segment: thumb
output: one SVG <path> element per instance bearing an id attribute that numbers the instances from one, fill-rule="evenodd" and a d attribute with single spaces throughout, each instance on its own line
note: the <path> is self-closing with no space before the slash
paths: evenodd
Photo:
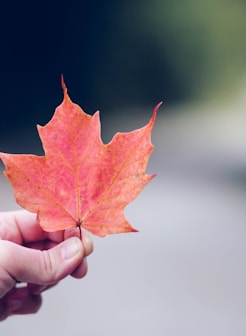
<path id="1" fill-rule="evenodd" d="M 57 282 L 73 272 L 82 261 L 85 253 L 81 240 L 76 237 L 71 237 L 49 250 L 45 250 L 43 251 L 27 248 L 8 241 L 1 240 L 0 243 L 0 298 L 4 296 L 9 290 L 15 286 L 16 281 L 20 281 L 42 285 L 48 285 Z"/>

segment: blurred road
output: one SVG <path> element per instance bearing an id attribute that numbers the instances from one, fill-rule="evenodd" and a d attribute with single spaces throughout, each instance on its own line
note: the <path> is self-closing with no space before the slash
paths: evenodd
<path id="1" fill-rule="evenodd" d="M 153 142 L 156 148 L 149 165 L 148 172 L 158 174 L 139 197 L 127 208 L 126 214 L 133 226 L 141 231 L 137 233 L 110 236 L 103 239 L 94 237 L 95 251 L 89 259 L 89 274 L 84 280 L 67 279 L 56 287 L 43 295 L 43 306 L 37 315 L 11 317 L 0 325 L 0 335 L 47 336 L 51 335 L 88 336 L 164 336 L 242 336 L 246 334 L 246 186 L 245 182 L 246 162 L 246 116 L 244 98 L 236 108 L 232 105 L 225 107 L 185 107 L 188 113 L 171 113 L 167 116 L 162 116 L 160 111 L 153 135 Z M 8 210 L 16 208 L 9 185 L 1 178 L 1 195 L 0 210 Z M 131 122 L 131 128 L 141 126 L 139 119 Z M 113 126 L 117 129 L 117 120 Z"/>

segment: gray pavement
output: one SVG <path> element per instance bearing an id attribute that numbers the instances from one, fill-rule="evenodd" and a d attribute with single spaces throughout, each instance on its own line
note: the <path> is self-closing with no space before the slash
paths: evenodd
<path id="1" fill-rule="evenodd" d="M 223 115 L 219 108 L 209 109 L 210 113 L 196 113 L 197 107 L 186 107 L 190 112 L 183 114 L 176 113 L 171 116 L 162 116 L 160 111 L 157 124 L 154 130 L 153 139 L 156 149 L 151 159 L 148 171 L 158 173 L 157 177 L 149 184 L 143 192 L 126 210 L 127 217 L 135 228 L 139 229 L 139 233 L 116 235 L 101 238 L 93 237 L 95 248 L 93 255 L 88 258 L 89 272 L 84 280 L 67 279 L 43 295 L 43 304 L 40 311 L 35 315 L 12 317 L 0 324 L 0 335 L 71 336 L 85 335 L 90 336 L 164 336 L 236 336 L 246 335 L 246 190 L 243 175 L 246 168 L 246 112 L 243 103 L 235 111 L 229 106 Z M 10 187 L 1 177 L 1 193 L 0 210 L 8 210 L 16 208 Z"/>

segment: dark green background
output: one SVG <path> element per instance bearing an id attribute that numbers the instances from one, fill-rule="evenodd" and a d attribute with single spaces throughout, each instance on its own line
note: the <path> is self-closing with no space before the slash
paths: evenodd
<path id="1" fill-rule="evenodd" d="M 209 99 L 231 91 L 243 76 L 246 62 L 245 34 L 246 30 L 246 3 L 241 0 L 210 0 L 206 1 L 190 0 L 115 1 L 111 0 L 97 1 L 15 1 L 1 3 L 0 22 L 1 56 L 0 58 L 1 138 L 7 134 L 13 135 L 24 126 L 28 129 L 38 123 L 45 124 L 51 117 L 55 107 L 62 101 L 62 93 L 60 85 L 60 75 L 64 74 L 71 98 L 83 107 L 86 112 L 91 113 L 100 108 L 102 118 L 110 117 L 110 114 L 132 106 L 151 108 L 162 99 L 166 105 L 200 99 Z M 163 113 L 168 113 L 167 107 Z"/>

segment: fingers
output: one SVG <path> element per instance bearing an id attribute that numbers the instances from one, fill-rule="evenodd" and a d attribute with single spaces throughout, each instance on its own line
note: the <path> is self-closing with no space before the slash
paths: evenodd
<path id="1" fill-rule="evenodd" d="M 87 273 L 88 269 L 88 266 L 86 256 L 81 263 L 71 274 L 71 276 L 77 279 L 83 278 Z"/>
<path id="2" fill-rule="evenodd" d="M 16 314 L 29 314 L 36 313 L 39 309 L 41 305 L 42 301 L 41 296 L 39 295 L 34 295 L 30 293 L 27 287 L 23 288 L 16 288 L 14 289 L 10 292 L 2 299 L 0 299 L 0 321 L 2 321 L 8 317 L 8 316 Z"/>
<path id="3" fill-rule="evenodd" d="M 87 231 L 82 229 L 82 242 L 84 246 L 85 252 L 85 256 L 89 256 L 93 251 L 93 244 L 89 234 Z M 88 267 L 86 257 L 84 257 L 82 261 L 79 265 L 71 274 L 73 277 L 79 279 L 84 277 L 87 273 Z M 73 228 L 75 229 L 66 230 L 64 234 L 64 238 L 75 236 L 75 235 L 79 237 L 79 232 L 78 228 Z"/>
<path id="4" fill-rule="evenodd" d="M 93 243 L 91 238 L 87 230 L 82 229 L 82 242 L 84 246 L 85 256 L 89 256 L 93 251 Z M 78 228 L 71 228 L 73 229 L 69 229 L 64 232 L 64 239 L 70 238 L 71 237 L 75 237 L 75 236 L 79 238 L 80 236 L 80 234 Z"/>
<path id="5" fill-rule="evenodd" d="M 87 268 L 82 262 L 86 254 L 89 254 L 92 249 L 92 245 L 88 239 L 86 239 L 82 242 L 78 237 L 71 237 L 49 250 L 42 251 L 28 248 L 4 240 L 0 241 L 0 248 L 1 252 L 0 257 L 0 298 L 4 296 L 9 290 L 15 286 L 16 281 L 20 281 L 30 283 L 46 286 L 54 284 L 73 272 L 81 277 L 86 274 Z"/>
<path id="6" fill-rule="evenodd" d="M 36 219 L 37 215 L 24 210 L 17 210 L 19 211 L 3 212 L 0 213 L 0 235 L 1 239 L 8 240 L 16 243 L 21 245 L 27 242 L 40 241 L 46 239 L 47 233 L 42 230 Z"/>
<path id="7" fill-rule="evenodd" d="M 15 211 L 17 212 L 0 213 L 0 252 L 0 298 L 4 296 L 10 290 L 15 287 L 16 281 L 27 282 L 30 293 L 38 294 L 54 285 L 69 274 L 76 278 L 81 278 L 85 276 L 87 272 L 87 265 L 86 258 L 93 250 L 93 243 L 88 233 L 82 229 L 82 241 L 75 237 L 79 237 L 79 232 L 78 228 L 71 229 L 64 231 L 48 233 L 42 230 L 36 220 L 36 215 L 30 213 L 26 211 Z M 63 243 L 63 239 L 66 239 Z"/>
<path id="8" fill-rule="evenodd" d="M 82 237 L 82 243 L 84 247 L 84 257 L 81 262 L 75 269 L 74 271 L 69 274 L 76 279 L 80 279 L 86 276 L 88 270 L 88 266 L 86 256 L 89 256 L 93 251 L 93 245 L 92 241 L 88 232 L 83 230 Z M 34 294 L 40 294 L 44 291 L 54 286 L 57 283 L 50 285 L 42 285 L 34 284 L 30 283 L 32 284 L 28 284 L 30 291 Z M 76 229 L 70 229 L 72 230 L 67 230 L 64 234 L 64 238 L 68 239 L 70 237 L 74 237 L 75 235 L 79 236 L 79 231 Z"/>
<path id="9" fill-rule="evenodd" d="M 0 239 L 11 241 L 16 243 L 20 245 L 26 245 L 39 244 L 43 247 L 42 243 L 46 240 L 51 242 L 58 243 L 69 237 L 75 236 L 79 237 L 79 231 L 77 227 L 63 231 L 49 232 L 43 231 L 39 224 L 37 220 L 37 215 L 29 212 L 25 210 L 16 210 L 18 211 L 4 212 L 0 212 Z M 90 239 L 87 231 L 82 229 L 82 238 Z M 88 249 L 88 253 L 87 255 L 91 253 L 93 249 L 92 245 L 92 241 L 87 243 Z"/>
<path id="10" fill-rule="evenodd" d="M 51 285 L 39 285 L 31 283 L 27 284 L 27 285 L 30 292 L 31 293 L 36 295 L 40 295 L 43 292 L 55 286 L 58 283 L 55 283 Z"/>

